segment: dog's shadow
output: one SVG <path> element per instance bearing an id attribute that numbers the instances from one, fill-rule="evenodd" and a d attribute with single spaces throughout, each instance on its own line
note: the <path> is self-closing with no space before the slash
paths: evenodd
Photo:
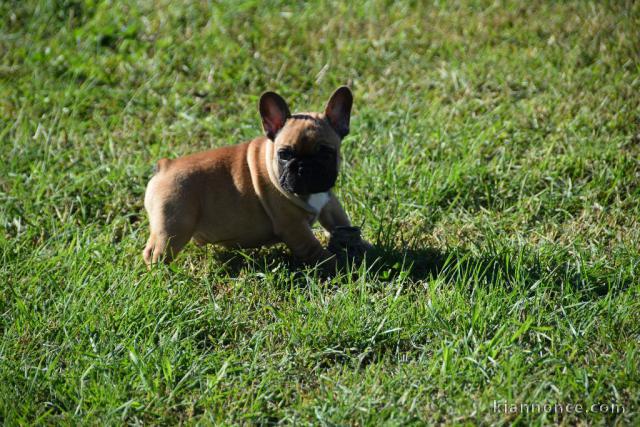
<path id="1" fill-rule="evenodd" d="M 399 249 L 388 247 L 375 247 L 367 252 L 365 260 L 355 265 L 342 265 L 341 273 L 359 271 L 360 266 L 365 267 L 368 275 L 382 276 L 387 280 L 400 274 L 415 281 L 422 280 L 435 276 L 443 269 L 447 260 L 447 254 L 431 248 L 412 249 L 414 248 Z M 308 275 L 313 273 L 315 269 L 299 262 L 283 247 L 276 246 L 268 249 L 244 250 L 229 250 L 221 249 L 215 250 L 213 254 L 215 261 L 225 272 L 229 277 L 236 277 L 250 272 L 264 274 L 275 271 L 284 270 L 292 273 L 296 276 Z"/>
<path id="2" fill-rule="evenodd" d="M 448 266 L 456 264 L 461 254 L 450 252 L 444 252 L 430 247 L 418 248 L 398 248 L 386 246 L 375 246 L 368 251 L 364 260 L 357 264 L 342 265 L 340 274 L 345 275 L 354 273 L 358 275 L 366 274 L 368 278 L 387 281 L 400 277 L 414 281 L 426 280 L 436 277 L 446 270 Z M 292 283 L 302 286 L 307 286 L 310 277 L 321 277 L 320 269 L 304 265 L 295 259 L 284 246 L 276 246 L 266 249 L 257 249 L 248 251 L 219 249 L 214 251 L 213 256 L 220 269 L 229 277 L 237 277 L 250 273 L 264 275 L 271 274 L 278 271 L 286 271 L 293 279 Z"/>
<path id="3" fill-rule="evenodd" d="M 499 285 L 504 288 L 511 289 L 515 286 L 526 289 L 533 289 L 540 283 L 545 283 L 551 293 L 562 293 L 567 289 L 578 292 L 584 300 L 598 298 L 612 292 L 619 293 L 633 285 L 630 277 L 623 278 L 611 269 L 586 268 L 579 266 L 573 258 L 566 256 L 559 259 L 541 259 L 536 251 L 519 249 L 511 250 L 492 250 L 481 256 L 476 255 L 470 251 L 461 249 L 442 251 L 432 248 L 398 248 L 379 246 L 366 255 L 373 261 L 373 272 L 385 278 L 395 278 L 401 276 L 416 281 L 438 278 L 450 283 L 459 282 L 467 283 L 469 288 Z"/>
<path id="4" fill-rule="evenodd" d="M 464 280 L 474 287 L 496 284 L 509 288 L 518 283 L 532 286 L 539 281 L 544 281 L 550 284 L 552 289 L 561 290 L 568 284 L 574 289 L 581 291 L 585 297 L 597 297 L 607 294 L 614 285 L 618 292 L 630 286 L 628 279 L 616 284 L 615 279 L 610 274 L 593 271 L 586 272 L 575 267 L 569 258 L 561 262 L 541 261 L 535 253 L 525 253 L 514 251 L 494 251 L 482 256 L 478 256 L 467 250 L 455 249 L 444 251 L 429 247 L 395 247 L 378 245 L 367 252 L 362 269 L 357 266 L 347 266 L 349 270 L 361 276 L 363 272 L 371 280 L 393 281 L 399 278 L 417 282 L 438 278 L 450 282 Z M 308 285 L 310 277 L 319 277 L 318 270 L 301 264 L 294 259 L 285 247 L 277 246 L 266 250 L 242 251 L 216 251 L 214 256 L 229 277 L 235 277 L 250 272 L 262 274 L 272 274 L 277 271 L 286 272 L 292 280 L 287 282 L 302 287 Z"/>
<path id="5" fill-rule="evenodd" d="M 445 267 L 449 257 L 447 253 L 429 247 L 417 248 L 408 247 L 400 248 L 385 246 L 375 246 L 366 254 L 366 262 L 369 264 L 368 271 L 384 279 L 392 279 L 400 275 L 413 281 L 426 280 L 437 276 L 442 272 Z"/>

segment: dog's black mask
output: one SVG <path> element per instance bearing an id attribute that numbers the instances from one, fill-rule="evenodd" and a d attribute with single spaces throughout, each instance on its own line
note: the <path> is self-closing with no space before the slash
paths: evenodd
<path id="1" fill-rule="evenodd" d="M 280 185 L 287 191 L 302 195 L 325 192 L 331 189 L 336 183 L 338 172 L 336 155 L 338 154 L 330 147 L 321 146 L 317 153 L 303 156 L 295 153 L 292 149 L 286 148 L 278 151 L 278 163 L 280 171 Z"/>

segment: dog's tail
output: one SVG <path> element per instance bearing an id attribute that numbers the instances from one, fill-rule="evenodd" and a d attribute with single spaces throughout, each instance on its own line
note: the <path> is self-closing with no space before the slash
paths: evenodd
<path id="1" fill-rule="evenodd" d="M 156 164 L 154 168 L 154 175 L 158 173 L 159 172 L 166 170 L 169 166 L 171 162 L 171 160 L 167 158 L 161 158 Z"/>

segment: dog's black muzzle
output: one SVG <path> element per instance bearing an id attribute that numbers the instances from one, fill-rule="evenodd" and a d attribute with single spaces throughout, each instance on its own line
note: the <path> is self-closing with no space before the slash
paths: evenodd
<path id="1" fill-rule="evenodd" d="M 288 160 L 278 158 L 280 170 L 280 185 L 287 191 L 302 195 L 325 192 L 330 190 L 336 183 L 338 173 L 335 155 L 318 158 L 314 156 L 295 158 Z"/>

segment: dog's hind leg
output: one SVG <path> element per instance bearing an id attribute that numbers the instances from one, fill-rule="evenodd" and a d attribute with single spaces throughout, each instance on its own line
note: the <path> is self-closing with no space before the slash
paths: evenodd
<path id="1" fill-rule="evenodd" d="M 171 200 L 158 200 L 148 196 L 145 201 L 145 206 L 149 215 L 150 225 L 150 236 L 143 252 L 143 258 L 148 267 L 156 263 L 161 260 L 167 263 L 171 262 L 193 235 L 195 230 L 197 221 L 195 209 L 184 209 L 184 205 L 181 205 Z"/>
<path id="2" fill-rule="evenodd" d="M 170 234 L 164 230 L 160 232 L 152 232 L 143 252 L 143 258 L 148 267 L 161 261 L 169 263 L 174 259 L 191 237 L 191 232 Z"/>

